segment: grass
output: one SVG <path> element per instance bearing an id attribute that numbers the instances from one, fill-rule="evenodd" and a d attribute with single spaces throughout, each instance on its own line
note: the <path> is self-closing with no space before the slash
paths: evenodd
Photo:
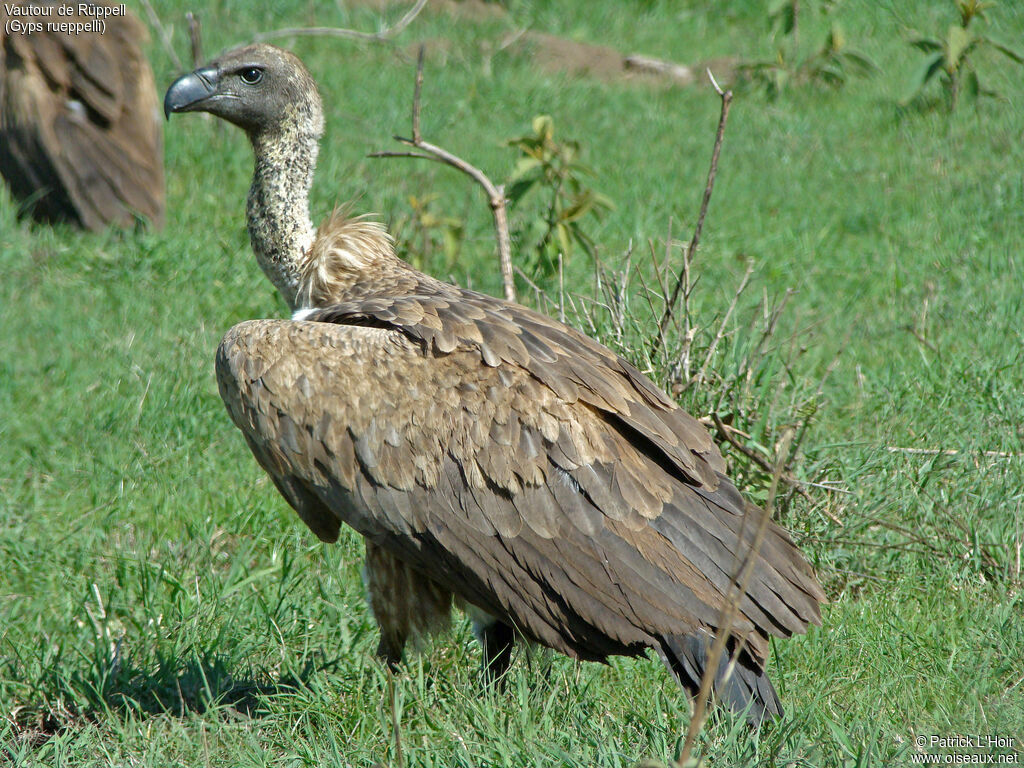
<path id="1" fill-rule="evenodd" d="M 825 380 L 794 471 L 845 490 L 795 498 L 783 512 L 830 594 L 822 628 L 776 645 L 770 668 L 788 712 L 784 722 L 757 735 L 718 715 L 703 732 L 701 749 L 715 765 L 869 766 L 909 763 L 917 736 L 971 734 L 1024 738 L 1024 610 L 1020 566 L 1024 526 L 1024 260 L 1024 146 L 1020 141 L 1024 96 L 1019 73 L 979 59 L 987 82 L 1005 95 L 947 113 L 937 92 L 906 109 L 896 106 L 918 61 L 900 29 L 942 30 L 953 18 L 943 4 L 845 1 L 838 11 L 849 39 L 879 64 L 881 75 L 834 90 L 793 87 L 771 102 L 753 88 L 737 93 L 696 271 L 695 318 L 712 333 L 750 259 L 757 268 L 712 367 L 722 377 L 682 398 L 698 414 L 732 408 L 764 450 Z M 0 759 L 13 765 L 266 766 L 393 764 L 386 675 L 372 657 L 376 633 L 362 596 L 359 543 L 350 535 L 330 548 L 316 543 L 259 470 L 222 410 L 211 366 L 219 336 L 235 321 L 283 313 L 283 305 L 253 264 L 242 211 L 252 161 L 242 135 L 189 116 L 166 127 L 168 226 L 162 233 L 90 235 L 18 221 L 15 204 L 0 191 L 0 661 Z M 597 188 L 617 207 L 589 230 L 614 271 L 632 241 L 637 262 L 648 238 L 663 238 L 670 218 L 682 239 L 696 214 L 719 107 L 712 92 L 640 82 L 612 82 L 539 70 L 524 51 L 496 44 L 521 27 L 685 62 L 719 56 L 770 57 L 773 49 L 757 4 L 598 0 L 588 3 L 514 0 L 507 15 L 463 16 L 428 8 L 393 46 L 318 39 L 284 41 L 308 62 L 328 100 L 328 132 L 312 206 L 317 218 L 348 198 L 412 236 L 408 196 L 438 193 L 436 206 L 466 223 L 461 259 L 422 253 L 425 269 L 497 294 L 500 290 L 488 213 L 479 192 L 448 168 L 364 157 L 407 131 L 416 41 L 429 42 L 423 101 L 423 136 L 463 154 L 498 179 L 510 173 L 514 155 L 501 142 L 526 131 L 534 114 L 551 113 L 560 136 L 580 139 Z M 396 685 L 406 763 L 427 766 L 626 766 L 674 758 L 689 715 L 685 698 L 654 659 L 585 666 L 537 653 L 519 657 L 505 693 L 482 691 L 477 680 L 478 651 L 461 619 L 450 634 L 412 658 Z M 239 42 L 254 31 L 311 23 L 374 29 L 381 13 L 365 5 L 211 1 L 200 12 L 208 51 Z M 645 303 L 634 291 L 624 336 L 599 311 L 594 330 L 667 382 L 667 371 L 649 355 Z M 772 340 L 747 381 L 739 375 L 757 337 L 760 295 L 776 301 L 793 289 Z M 1007 42 L 1024 36 L 1024 12 L 1005 2 L 991 12 L 990 31 Z M 184 52 L 183 3 L 164 0 L 153 4 Z M 567 284 L 589 296 L 593 267 L 581 258 L 567 262 Z M 738 478 L 754 498 L 764 491 L 764 477 L 731 451 Z M 161 45 L 149 45 L 158 84 L 176 74 Z M 816 45 L 828 22 L 807 14 L 801 38 Z M 739 381 L 747 399 L 713 399 Z M 954 450 L 957 454 L 913 454 L 888 447 Z"/>

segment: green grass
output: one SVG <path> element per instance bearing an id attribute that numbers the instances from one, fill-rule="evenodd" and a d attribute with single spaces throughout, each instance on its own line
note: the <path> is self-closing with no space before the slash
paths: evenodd
<path id="1" fill-rule="evenodd" d="M 1024 154 L 1024 80 L 1005 60 L 978 60 L 987 83 L 1005 95 L 947 113 L 936 91 L 908 109 L 897 106 L 918 60 L 900 30 L 940 31 L 954 19 L 940 3 L 845 0 L 837 12 L 850 41 L 878 62 L 882 74 L 835 90 L 792 87 L 772 102 L 750 87 L 737 93 L 697 265 L 696 317 L 713 332 L 749 259 L 757 268 L 714 366 L 728 380 L 756 337 L 758 298 L 794 291 L 748 393 L 745 427 L 768 449 L 835 360 L 794 468 L 801 476 L 843 488 L 796 499 L 783 512 L 831 595 L 822 628 L 776 645 L 770 669 L 787 708 L 786 720 L 756 736 L 717 714 L 702 735 L 701 749 L 715 765 L 867 766 L 908 763 L 916 735 L 980 734 L 1024 739 L 1024 612 L 1020 568 L 1024 523 Z M 16 765 L 267 766 L 395 764 L 387 677 L 372 656 L 376 632 L 362 596 L 357 538 L 322 547 L 301 524 L 253 461 L 218 400 L 211 361 L 220 335 L 235 322 L 285 310 L 251 259 L 242 216 L 251 162 L 242 134 L 187 115 L 166 125 L 168 227 L 161 233 L 92 235 L 20 222 L 7 192 L 0 192 L 0 745 L 0 761 Z M 469 19 L 427 9 L 393 46 L 307 38 L 284 42 L 306 59 L 326 97 L 328 130 L 313 200 L 315 218 L 349 198 L 411 235 L 409 197 L 437 193 L 437 209 L 466 220 L 462 259 L 451 265 L 440 251 L 422 254 L 426 269 L 497 294 L 500 290 L 488 211 L 479 191 L 449 169 L 414 161 L 366 159 L 408 128 L 415 41 L 430 41 L 423 97 L 423 134 L 504 179 L 514 160 L 503 140 L 525 133 L 535 113 L 552 114 L 559 136 L 580 139 L 597 188 L 617 206 L 589 231 L 614 269 L 633 240 L 635 262 L 673 220 L 676 237 L 689 238 L 703 185 L 720 102 L 706 89 L 599 80 L 541 71 L 520 51 L 497 43 L 522 27 L 685 62 L 720 56 L 771 57 L 773 49 L 759 4 L 605 0 L 582 3 L 515 0 L 508 15 Z M 396 681 L 403 751 L 410 766 L 625 766 L 674 758 L 688 719 L 687 701 L 655 659 L 583 666 L 539 653 L 519 656 L 506 692 L 485 692 L 477 681 L 478 650 L 461 618 L 450 635 L 428 646 Z M 313 23 L 375 29 L 381 14 L 362 4 L 210 0 L 200 11 L 207 49 L 213 52 L 265 29 Z M 1007 43 L 1024 38 L 1024 12 L 1008 2 L 990 12 L 991 33 Z M 634 294 L 625 352 L 647 365 L 645 303 Z M 567 262 L 567 284 L 590 296 L 593 267 L 581 256 Z M 184 52 L 182 2 L 153 2 Z M 764 475 L 731 455 L 746 490 L 763 496 Z M 162 46 L 148 48 L 161 87 L 176 74 Z M 807 47 L 819 44 L 829 21 L 807 14 L 801 33 Z M 714 402 L 710 389 L 684 398 L 701 415 L 739 401 Z M 959 451 L 939 456 L 888 451 L 889 446 Z M 615 340 L 606 318 L 597 330 Z"/>

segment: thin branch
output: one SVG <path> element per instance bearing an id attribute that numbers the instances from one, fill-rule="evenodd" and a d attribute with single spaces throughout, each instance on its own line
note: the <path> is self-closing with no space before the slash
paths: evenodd
<path id="1" fill-rule="evenodd" d="M 891 453 L 900 453 L 914 455 L 939 456 L 979 455 L 994 458 L 1018 458 L 1024 454 L 1002 451 L 990 450 L 986 450 L 978 452 L 968 451 L 962 451 L 954 449 L 938 449 L 918 448 L 891 446 L 886 446 L 886 450 Z"/>
<path id="2" fill-rule="evenodd" d="M 707 656 L 699 690 L 695 702 L 694 712 L 688 727 L 683 748 L 677 763 L 680 768 L 688 766 L 699 733 L 705 721 L 707 703 L 720 661 L 731 633 L 733 623 L 739 611 L 739 604 L 746 592 L 772 515 L 779 482 L 783 475 L 794 430 L 788 427 L 782 438 L 775 459 L 767 501 L 761 515 L 754 537 L 741 568 L 737 571 L 729 597 L 722 609 L 714 641 Z"/>
<path id="3" fill-rule="evenodd" d="M 740 442 L 733 436 L 732 431 L 721 420 L 717 413 L 712 413 L 711 417 L 718 432 L 730 445 L 751 460 L 766 472 L 774 472 L 773 466 L 768 460 L 752 449 Z M 804 487 L 804 483 L 788 472 L 783 471 L 780 476 L 781 480 L 795 489 L 806 498 L 810 498 Z"/>
<path id="4" fill-rule="evenodd" d="M 394 743 L 394 757 L 395 765 L 401 768 L 404 766 L 404 762 L 401 735 L 401 725 L 398 707 L 396 690 L 395 675 L 394 671 L 388 668 L 388 688 L 390 716 Z"/>
<path id="5" fill-rule="evenodd" d="M 754 269 L 753 262 L 748 267 L 741 281 L 727 310 L 720 323 L 714 339 L 708 349 L 703 363 L 694 383 L 698 388 L 702 385 L 709 365 L 720 341 L 724 337 L 727 324 L 734 310 L 741 295 L 746 288 Z"/>
<path id="6" fill-rule="evenodd" d="M 727 119 L 733 96 L 732 90 L 723 91 L 708 68 L 708 75 L 715 90 L 721 98 L 721 111 L 709 171 L 696 226 L 684 257 L 684 264 L 659 324 L 659 333 L 663 332 L 673 313 L 681 291 L 684 286 L 684 279 L 696 253 L 713 189 Z M 660 334 L 655 340 L 655 346 L 659 343 Z"/>
<path id="7" fill-rule="evenodd" d="M 194 68 L 198 68 L 204 61 L 202 52 L 201 31 L 201 25 L 198 16 L 191 11 L 187 11 L 185 16 L 188 25 L 191 55 Z"/>
<path id="8" fill-rule="evenodd" d="M 396 141 L 416 149 L 421 152 L 372 152 L 369 157 L 410 157 L 428 159 L 448 165 L 469 176 L 483 188 L 488 197 L 495 228 L 505 298 L 509 301 L 516 301 L 505 193 L 503 185 L 496 185 L 478 168 L 448 151 L 424 140 L 420 134 L 420 98 L 423 76 L 424 49 L 421 45 L 418 59 L 412 113 L 412 138 L 393 136 Z"/>
<path id="9" fill-rule="evenodd" d="M 391 39 L 401 33 L 416 17 L 426 4 L 428 0 L 417 0 L 413 7 L 393 26 L 387 26 L 375 33 L 369 33 L 351 29 L 332 27 L 318 27 L 286 28 L 256 35 L 254 41 L 263 41 L 275 38 L 293 36 L 325 36 L 381 42 Z"/>
<path id="10" fill-rule="evenodd" d="M 414 87 L 414 92 L 412 114 L 412 123 L 413 143 L 418 144 L 422 142 L 422 137 L 420 129 L 421 95 L 423 79 L 423 70 L 425 51 L 425 47 L 420 44 L 417 60 L 417 68 Z"/>
<path id="11" fill-rule="evenodd" d="M 178 71 L 184 70 L 184 65 L 176 53 L 171 42 L 171 38 L 170 34 L 160 20 L 149 0 L 141 0 L 143 6 L 151 23 L 156 30 L 163 46 Z"/>
<path id="12" fill-rule="evenodd" d="M 918 342 L 927 348 L 933 353 L 940 354 L 939 349 L 932 343 L 925 338 L 915 327 L 908 325 L 904 329 L 910 333 L 911 333 Z"/>

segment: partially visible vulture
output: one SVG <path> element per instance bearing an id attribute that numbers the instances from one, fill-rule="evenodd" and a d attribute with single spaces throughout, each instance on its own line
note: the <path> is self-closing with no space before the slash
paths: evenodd
<path id="1" fill-rule="evenodd" d="M 64 221 L 95 231 L 110 225 L 129 227 L 141 219 L 162 227 L 164 211 L 163 155 L 159 107 L 152 71 L 139 46 L 148 38 L 145 27 L 121 6 L 97 2 L 65 4 L 15 0 L 0 7 L 0 157 L 0 171 L 14 195 L 36 219 L 49 222 Z M 74 11 L 70 16 L 57 14 L 62 7 Z"/>
<path id="2" fill-rule="evenodd" d="M 504 673 L 517 635 L 583 660 L 605 661 L 609 655 L 637 656 L 654 647 L 687 690 L 696 691 L 730 584 L 751 544 L 760 510 L 745 501 L 725 475 L 725 462 L 707 431 L 627 361 L 575 330 L 521 306 L 438 281 L 396 258 L 390 235 L 377 223 L 336 213 L 315 231 L 307 205 L 323 124 L 320 96 L 309 73 L 294 55 L 269 45 L 236 49 L 172 83 L 165 97 L 165 112 L 207 111 L 245 129 L 255 153 L 255 172 L 247 204 L 248 231 L 259 264 L 293 309 L 293 319 L 248 320 L 229 329 L 216 354 L 220 395 L 259 463 L 306 524 L 324 541 L 334 542 L 345 522 L 365 537 L 368 596 L 382 635 L 377 653 L 392 665 L 401 659 L 406 640 L 448 624 L 453 599 L 473 616 L 490 675 Z M 735 623 L 732 644 L 739 662 L 730 672 L 725 659 L 716 673 L 717 697 L 755 724 L 782 711 L 765 669 L 770 636 L 787 637 L 819 622 L 823 591 L 785 530 L 771 522 Z"/>

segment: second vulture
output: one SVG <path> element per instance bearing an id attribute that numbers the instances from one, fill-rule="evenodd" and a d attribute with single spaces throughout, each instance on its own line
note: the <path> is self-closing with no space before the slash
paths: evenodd
<path id="1" fill-rule="evenodd" d="M 158 99 L 152 72 L 140 46 L 148 39 L 145 26 L 123 6 L 99 2 L 54 4 L 15 0 L 0 5 L 0 172 L 25 211 L 43 222 L 64 221 L 96 232 L 110 225 L 128 228 L 145 221 L 157 228 L 162 227 L 164 208 L 163 151 Z"/>
<path id="2" fill-rule="evenodd" d="M 314 80 L 296 56 L 266 44 L 233 50 L 170 85 L 164 112 L 207 111 L 244 129 L 255 152 L 255 172 L 247 203 L 248 231 L 259 264 L 293 309 L 293 319 L 249 320 L 229 329 L 216 354 L 220 395 L 260 465 L 307 525 L 324 541 L 335 541 L 344 522 L 365 537 L 368 597 L 381 632 L 379 656 L 396 665 L 409 638 L 445 627 L 454 601 L 472 614 L 490 675 L 505 671 L 517 636 L 581 659 L 603 661 L 610 655 L 638 656 L 653 647 L 687 690 L 696 691 L 732 579 L 749 549 L 761 510 L 746 502 L 724 473 L 726 465 L 708 432 L 630 363 L 577 331 L 527 308 L 435 280 L 396 257 L 390 235 L 376 222 L 334 214 L 316 231 L 307 202 L 323 127 L 322 105 Z M 765 669 L 770 637 L 787 637 L 819 622 L 823 593 L 807 563 L 782 527 L 771 522 L 740 606 L 729 647 L 739 655 L 733 670 L 724 660 L 716 671 L 716 696 L 755 725 L 783 711 Z"/>

